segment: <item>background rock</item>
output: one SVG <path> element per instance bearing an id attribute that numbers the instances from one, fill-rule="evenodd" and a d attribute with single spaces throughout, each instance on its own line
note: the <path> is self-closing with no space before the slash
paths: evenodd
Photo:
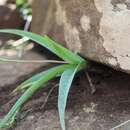
<path id="1" fill-rule="evenodd" d="M 18 28 L 22 26 L 23 21 L 19 14 L 15 9 L 15 7 L 10 8 L 12 7 L 2 6 L 0 8 L 0 18 L 1 16 L 0 23 L 0 28 Z"/>
<path id="2" fill-rule="evenodd" d="M 13 1 L 1 0 L 0 1 L 0 29 L 5 28 L 17 28 L 17 29 L 22 27 L 24 24 L 24 22 L 21 16 L 20 17 L 20 13 L 16 10 L 16 5 L 11 2 Z M 2 45 L 8 40 L 15 37 L 13 36 L 15 35 L 7 34 L 9 35 L 1 34 L 0 35 L 0 46 Z"/>
<path id="3" fill-rule="evenodd" d="M 48 1 L 44 0 L 38 0 L 33 2 L 33 14 L 32 31 L 36 33 L 43 34 L 47 34 L 57 41 L 63 44 L 74 52 L 79 53 L 85 57 L 92 60 L 103 63 L 116 69 L 126 71 L 124 72 L 130 73 L 130 43 L 129 45 L 130 37 L 129 38 L 130 30 L 130 0 L 77 0 L 79 1 L 72 0 L 68 1 L 64 0 L 52 0 Z"/>
<path id="4" fill-rule="evenodd" d="M 1 5 L 0 6 L 0 19 L 1 17 L 0 22 L 0 28 L 18 28 L 22 26 L 23 22 L 23 21 L 20 15 L 16 10 L 16 6 L 12 4 L 8 5 L 3 5 L 5 6 Z"/>

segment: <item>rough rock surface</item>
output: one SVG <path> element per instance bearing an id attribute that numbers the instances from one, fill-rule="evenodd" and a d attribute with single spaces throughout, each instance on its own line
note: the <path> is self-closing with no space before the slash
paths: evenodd
<path id="1" fill-rule="evenodd" d="M 7 5 L 8 4 L 2 5 L 0 3 L 0 28 L 18 28 L 22 27 L 23 21 L 20 15 L 16 10 L 15 4 L 14 6 L 13 4 Z"/>
<path id="2" fill-rule="evenodd" d="M 130 0 L 52 0 L 48 1 L 44 0 L 38 0 L 33 2 L 33 14 L 32 31 L 41 34 L 47 33 L 53 38 L 66 46 L 73 51 L 79 53 L 85 57 L 94 60 L 108 65 L 120 70 L 130 73 L 130 35 L 129 37 L 130 31 Z"/>
<path id="3" fill-rule="evenodd" d="M 21 28 L 23 26 L 24 22 L 22 18 L 16 9 L 16 8 L 15 4 L 12 4 L 10 0 L 8 4 L 7 2 L 9 1 L 5 0 L 0 0 L 0 29 L 5 28 Z M 9 35 L 0 34 L 0 46 L 2 45 L 8 40 L 14 37 L 14 35 L 8 34 Z"/>

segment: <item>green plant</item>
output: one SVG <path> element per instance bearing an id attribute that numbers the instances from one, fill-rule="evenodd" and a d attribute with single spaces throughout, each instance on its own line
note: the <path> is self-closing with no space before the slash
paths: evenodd
<path id="1" fill-rule="evenodd" d="M 57 55 L 57 56 L 65 61 L 65 63 L 56 67 L 50 69 L 40 73 L 32 77 L 24 82 L 13 91 L 15 92 L 19 92 L 19 91 L 23 92 L 23 94 L 14 105 L 5 117 L 0 122 L 0 128 L 4 128 L 12 124 L 14 121 L 16 115 L 22 106 L 33 94 L 50 80 L 57 76 L 61 76 L 59 86 L 58 103 L 58 107 L 60 119 L 61 126 L 63 130 L 66 130 L 65 125 L 65 120 L 64 120 L 66 104 L 69 91 L 71 85 L 74 77 L 77 72 L 85 68 L 87 63 L 83 58 L 78 55 L 73 53 L 67 49 L 63 47 L 54 41 L 52 40 L 47 36 L 43 36 L 43 37 L 33 33 L 19 30 L 15 30 L 5 29 L 4 30 L 0 30 L 1 33 L 9 33 L 19 35 L 23 37 L 26 37 L 36 42 L 49 50 L 53 53 Z M 8 61 L 8 59 L 5 59 L 1 58 L 1 61 Z"/>
<path id="2" fill-rule="evenodd" d="M 27 19 L 27 17 L 32 15 L 32 9 L 30 5 L 28 4 L 27 0 L 16 0 L 16 5 L 17 9 L 21 14 L 24 19 Z"/>

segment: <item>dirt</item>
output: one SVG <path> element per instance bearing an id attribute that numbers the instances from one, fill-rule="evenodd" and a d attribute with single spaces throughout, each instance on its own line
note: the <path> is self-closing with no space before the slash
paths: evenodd
<path id="1" fill-rule="evenodd" d="M 90 92 L 90 88 L 86 78 L 84 72 L 79 73 L 76 77 L 74 81 L 69 95 L 66 113 L 66 125 L 69 130 L 108 130 L 112 128 L 121 123 L 130 119 L 130 75 L 120 72 L 118 72 L 107 67 L 94 63 L 90 68 L 95 71 L 88 72 L 97 90 L 95 94 L 92 95 Z M 46 87 L 37 92 L 31 100 L 27 103 L 24 106 L 17 118 L 15 125 L 8 130 L 61 130 L 60 126 L 58 113 L 57 108 L 57 95 L 58 91 L 57 87 L 58 83 L 59 79 L 55 79 L 49 83 Z M 4 115 L 10 108 L 14 103 L 19 96 L 9 96 L 10 92 L 19 84 L 33 74 L 38 72 L 44 69 L 49 67 L 45 64 L 31 64 L 33 63 L 27 64 L 11 63 L 9 64 L 5 63 L 1 63 L 0 66 L 0 117 L 1 119 Z M 45 59 L 46 57 L 38 53 L 34 50 L 35 51 L 30 51 L 26 53 L 23 57 L 23 59 Z M 45 102 L 47 96 L 49 92 L 52 87 L 56 87 L 53 91 L 46 103 Z M 124 130 L 129 130 L 129 122 L 125 127 L 121 128 Z"/>

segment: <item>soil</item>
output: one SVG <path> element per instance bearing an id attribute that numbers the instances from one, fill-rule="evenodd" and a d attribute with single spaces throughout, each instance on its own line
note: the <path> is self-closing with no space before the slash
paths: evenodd
<path id="1" fill-rule="evenodd" d="M 96 63 L 93 63 L 89 70 L 94 70 L 89 72 L 91 78 L 93 83 L 97 90 L 95 94 L 90 94 L 90 86 L 88 82 L 84 72 L 80 72 L 75 78 L 69 95 L 66 113 L 66 125 L 68 130 L 109 130 L 119 124 L 130 119 L 130 75 L 120 72 L 114 70 L 105 66 L 100 65 Z M 39 91 L 26 103 L 18 116 L 14 126 L 8 130 L 61 130 L 60 126 L 58 113 L 57 108 L 57 103 L 58 83 L 59 79 L 55 79 L 48 83 L 45 88 L 44 88 Z M 10 93 L 16 86 L 29 77 L 33 74 L 45 69 L 48 68 L 48 64 L 36 64 L 28 63 L 30 64 L 8 63 L 1 63 L 0 66 L 0 119 L 4 116 L 14 103 L 19 96 L 11 96 Z M 39 53 L 35 50 L 28 52 L 24 54 L 23 59 L 46 59 L 46 56 L 42 55 L 44 53 Z M 114 130 L 130 130 L 130 122 L 122 128 Z M 55 87 L 53 91 L 49 97 L 46 103 L 45 102 L 46 98 L 52 87 Z"/>

